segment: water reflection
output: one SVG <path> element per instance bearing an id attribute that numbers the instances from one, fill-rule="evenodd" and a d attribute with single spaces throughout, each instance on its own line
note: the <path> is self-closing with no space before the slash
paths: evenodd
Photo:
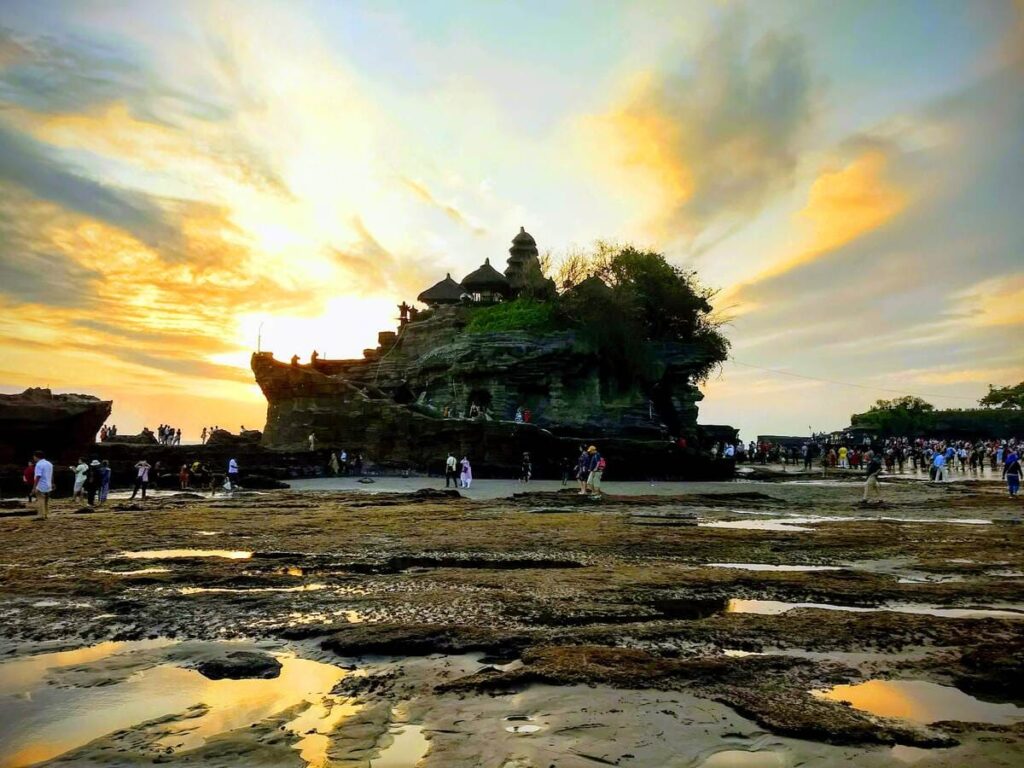
<path id="1" fill-rule="evenodd" d="M 708 563 L 706 567 L 739 569 L 743 570 L 758 571 L 781 572 L 803 572 L 826 571 L 836 571 L 842 568 L 838 566 L 806 565 L 783 565 L 756 563 Z"/>
<path id="2" fill-rule="evenodd" d="M 131 559 L 165 559 L 188 558 L 211 557 L 231 559 L 250 559 L 253 553 L 248 551 L 242 551 L 211 549 L 168 549 L 165 550 L 131 551 L 121 552 L 120 557 Z"/>
<path id="3" fill-rule="evenodd" d="M 766 615 L 778 615 L 797 608 L 813 608 L 827 610 L 851 612 L 876 612 L 885 611 L 917 615 L 928 615 L 947 618 L 993 618 L 1024 619 L 1024 610 L 1017 606 L 1010 606 L 1004 609 L 986 608 L 948 608 L 914 605 L 905 605 L 897 604 L 874 607 L 846 606 L 829 604 L 759 600 L 730 599 L 726 608 L 726 613 L 752 613 Z"/>
<path id="4" fill-rule="evenodd" d="M 836 686 L 827 690 L 811 691 L 816 697 L 849 703 L 856 708 L 878 716 L 904 719 L 924 724 L 947 720 L 1001 724 L 1010 724 L 1024 720 L 1024 709 L 1008 703 L 1004 704 L 984 702 L 955 688 L 922 681 L 872 680 L 860 684 Z"/>
<path id="5" fill-rule="evenodd" d="M 159 640 L 136 643 L 108 643 L 64 653 L 43 654 L 0 664 L 0 741 L 4 746 L 0 768 L 18 768 L 54 758 L 108 734 L 135 727 L 133 738 L 145 753 L 194 749 L 202 745 L 209 737 L 252 725 L 300 704 L 309 704 L 287 729 L 302 738 L 295 746 L 312 761 L 326 755 L 326 743 L 311 737 L 327 733 L 353 709 L 330 695 L 330 691 L 347 672 L 337 667 L 296 657 L 288 653 L 277 654 L 283 666 L 279 678 L 211 681 L 194 670 L 176 666 L 162 649 L 173 641 Z M 174 656 L 185 659 L 210 651 L 210 644 L 197 644 L 195 653 L 181 645 Z M 148 732 L 140 723 L 170 717 Z"/>

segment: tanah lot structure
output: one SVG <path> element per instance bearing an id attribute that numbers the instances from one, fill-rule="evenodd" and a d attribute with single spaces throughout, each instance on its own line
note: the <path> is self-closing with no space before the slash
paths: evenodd
<path id="1" fill-rule="evenodd" d="M 730 476 L 733 468 L 729 462 L 713 461 L 702 448 L 737 434 L 729 427 L 697 427 L 697 402 L 703 397 L 693 382 L 709 363 L 709 352 L 697 343 L 660 342 L 650 345 L 644 374 L 624 382 L 619 365 L 573 321 L 572 306 L 598 307 L 611 289 L 596 276 L 559 295 L 554 282 L 543 275 L 536 240 L 523 228 L 512 240 L 504 273 L 495 268 L 489 259 L 457 282 L 450 274 L 418 295 L 423 311 L 402 302 L 399 329 L 380 331 L 376 348 L 365 350 L 361 359 L 338 360 L 315 357 L 308 364 L 277 362 L 270 351 L 253 353 L 251 366 L 269 404 L 263 442 L 268 448 L 299 449 L 315 434 L 317 444 L 362 454 L 367 464 L 387 469 L 439 471 L 448 452 L 468 456 L 480 476 L 516 476 L 525 451 L 529 451 L 536 475 L 560 476 L 565 463 L 573 464 L 582 443 L 599 445 L 608 462 L 611 477 L 622 478 Z"/>

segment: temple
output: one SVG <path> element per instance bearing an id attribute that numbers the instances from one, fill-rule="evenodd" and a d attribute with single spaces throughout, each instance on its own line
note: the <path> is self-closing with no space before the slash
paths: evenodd
<path id="1" fill-rule="evenodd" d="M 657 346 L 657 378 L 649 386 L 623 385 L 596 352 L 571 329 L 480 331 L 472 320 L 487 308 L 515 299 L 556 302 L 555 283 L 543 275 L 536 240 L 523 228 L 512 240 L 504 272 L 499 272 L 489 259 L 457 282 L 450 274 L 417 295 L 425 310 L 401 303 L 399 328 L 378 333 L 378 347 L 365 350 L 362 358 L 346 360 L 311 359 L 309 364 L 278 362 L 269 351 L 252 355 L 252 370 L 269 403 L 263 443 L 270 448 L 298 449 L 315 433 L 318 444 L 363 452 L 369 461 L 427 470 L 452 451 L 475 458 L 474 465 L 498 474 L 517 470 L 523 451 L 530 450 L 536 468 L 552 470 L 577 453 L 580 441 L 600 442 L 623 475 L 655 470 L 665 475 L 683 473 L 668 448 L 681 436 L 693 447 L 712 433 L 697 427 L 697 402 L 703 397 L 693 382 L 693 373 L 704 361 L 704 351 L 685 343 L 662 343 Z"/>
<path id="2" fill-rule="evenodd" d="M 478 269 L 465 276 L 459 284 L 453 280 L 450 273 L 444 279 L 419 294 L 417 300 L 431 308 L 467 303 L 476 304 L 492 304 L 519 297 L 525 293 L 537 291 L 551 295 L 555 293 L 554 282 L 543 277 L 535 238 L 521 227 L 520 232 L 513 238 L 506 269 L 501 273 L 491 265 L 488 257 Z"/>

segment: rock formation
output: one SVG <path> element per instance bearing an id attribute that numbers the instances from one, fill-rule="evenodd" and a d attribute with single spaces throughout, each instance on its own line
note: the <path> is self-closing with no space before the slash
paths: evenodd
<path id="1" fill-rule="evenodd" d="M 31 388 L 20 394 L 0 396 L 0 463 L 24 463 L 35 450 L 42 450 L 55 461 L 71 461 L 95 442 L 97 433 L 111 413 L 112 402 L 81 394 L 53 394 L 49 389 Z"/>

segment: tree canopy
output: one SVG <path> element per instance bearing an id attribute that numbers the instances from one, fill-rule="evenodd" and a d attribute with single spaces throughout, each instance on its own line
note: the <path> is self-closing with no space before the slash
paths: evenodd
<path id="1" fill-rule="evenodd" d="M 691 344 L 702 359 L 695 376 L 698 380 L 706 378 L 728 355 L 729 342 L 720 331 L 722 321 L 715 317 L 710 301 L 715 292 L 702 285 L 694 272 L 671 265 L 661 253 L 640 250 L 630 245 L 619 246 L 599 241 L 591 252 L 576 251 L 569 254 L 559 267 L 556 280 L 561 290 L 561 304 L 568 317 L 592 339 L 618 368 L 621 374 L 652 374 L 647 369 L 651 363 L 649 346 L 637 342 L 672 342 Z"/>
<path id="2" fill-rule="evenodd" d="M 996 388 L 989 384 L 989 392 L 978 401 L 980 406 L 987 408 L 1024 409 L 1024 381 L 1014 385 Z"/>
<path id="3" fill-rule="evenodd" d="M 868 412 L 893 411 L 900 410 L 918 412 L 930 412 L 935 410 L 934 406 L 919 397 L 911 395 L 907 395 L 902 397 L 889 400 L 878 399 Z"/>

